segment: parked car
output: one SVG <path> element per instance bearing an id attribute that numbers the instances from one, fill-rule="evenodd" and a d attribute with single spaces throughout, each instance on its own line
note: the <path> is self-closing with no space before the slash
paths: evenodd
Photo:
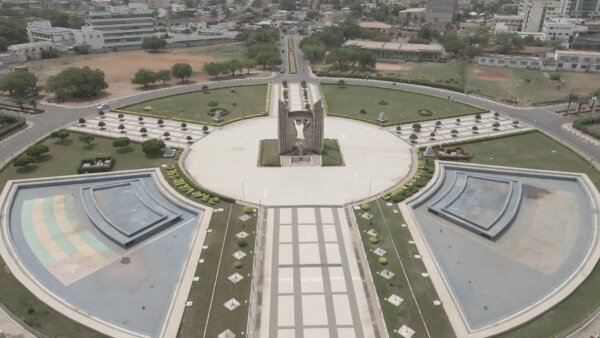
<path id="1" fill-rule="evenodd" d="M 110 105 L 107 103 L 103 103 L 97 106 L 98 111 L 99 110 L 105 110 L 110 108 Z"/>

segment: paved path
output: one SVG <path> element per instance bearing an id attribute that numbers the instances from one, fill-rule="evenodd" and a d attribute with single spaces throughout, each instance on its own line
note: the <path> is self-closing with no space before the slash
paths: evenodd
<path id="1" fill-rule="evenodd" d="M 22 327 L 9 316 L 4 310 L 0 309 L 0 337 L 3 334 L 7 336 L 7 338 L 13 337 L 26 338 L 31 338 L 35 337 Z"/>
<path id="2" fill-rule="evenodd" d="M 370 338 L 375 336 L 368 305 L 354 252 L 349 226 L 342 207 L 285 207 L 268 209 L 265 271 L 261 318 L 260 337 L 303 338 Z"/>

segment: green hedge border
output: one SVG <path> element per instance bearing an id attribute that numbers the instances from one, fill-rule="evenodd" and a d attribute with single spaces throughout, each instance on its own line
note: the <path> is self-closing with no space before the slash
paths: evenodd
<path id="1" fill-rule="evenodd" d="M 418 80 L 399 79 L 382 76 L 376 76 L 370 77 L 369 75 L 369 80 L 377 80 L 389 82 L 393 82 L 411 84 L 437 88 L 442 89 L 449 90 L 454 92 L 465 93 L 464 89 L 462 89 L 448 85 L 433 82 Z M 319 77 L 345 78 L 352 79 L 365 79 L 365 76 L 353 74 L 334 74 L 327 72 L 319 71 L 313 74 Z"/>
<path id="2" fill-rule="evenodd" d="M 166 172 L 168 170 L 176 170 L 179 176 L 190 186 L 196 190 L 213 197 L 218 197 L 222 201 L 231 203 L 235 203 L 235 199 L 220 194 L 200 186 L 192 181 L 185 173 L 180 167 L 178 163 L 172 165 L 173 167 L 168 166 L 160 169 L 165 177 L 165 179 L 170 180 Z M 178 190 L 182 195 L 189 196 L 185 194 Z"/>
<path id="3" fill-rule="evenodd" d="M 23 117 L 10 115 L 6 114 L 0 114 L 0 117 L 6 117 L 13 118 L 17 121 L 5 129 L 1 131 L 0 132 L 0 140 L 8 136 L 14 132 L 26 126 L 26 121 Z"/>
<path id="4" fill-rule="evenodd" d="M 197 124 L 204 124 L 216 127 L 224 126 L 231 123 L 250 118 L 266 116 L 268 115 L 268 100 L 267 103 L 266 110 L 260 113 L 248 115 L 233 119 L 224 121 L 221 123 L 210 122 L 206 123 L 200 121 L 183 118 L 172 117 L 163 115 L 143 113 L 144 112 L 135 112 L 126 110 L 126 108 L 134 105 L 138 105 L 161 99 L 180 95 L 184 95 L 201 92 L 205 91 L 201 89 L 189 91 L 190 92 L 172 94 L 145 100 L 119 107 L 115 109 L 111 109 L 112 112 L 149 117 L 154 118 L 165 119 L 175 121 L 185 122 Z M 271 84 L 267 83 L 268 84 L 254 84 L 224 87 L 212 88 L 215 89 L 222 89 L 257 86 L 266 86 L 267 96 L 268 98 L 270 92 Z"/>
<path id="5" fill-rule="evenodd" d="M 397 123 L 379 123 L 379 122 L 352 116 L 333 114 L 329 111 L 328 106 L 326 102 L 326 97 L 321 87 L 324 85 L 338 86 L 333 83 L 323 83 L 321 82 L 319 87 L 320 89 L 323 105 L 326 110 L 328 116 L 333 116 L 346 118 L 369 123 L 381 126 L 392 126 L 405 124 L 410 123 L 417 123 L 441 119 L 439 117 L 435 117 L 435 118 L 416 121 L 412 121 Z M 443 99 L 438 96 L 406 90 L 400 89 L 386 88 L 374 86 L 358 85 L 352 85 L 346 84 L 345 86 L 372 88 L 393 91 L 398 91 L 440 99 Z M 457 101 L 458 102 L 467 106 L 475 108 L 481 111 L 471 113 L 467 113 L 453 116 L 447 118 L 468 116 L 478 114 L 484 114 L 490 111 L 481 107 Z"/>
<path id="6" fill-rule="evenodd" d="M 595 115 L 597 116 L 592 116 L 582 117 L 574 120 L 572 124 L 573 127 L 581 132 L 586 134 L 600 141 L 600 131 L 590 130 L 588 126 L 591 125 L 598 125 L 600 128 L 600 115 Z"/>

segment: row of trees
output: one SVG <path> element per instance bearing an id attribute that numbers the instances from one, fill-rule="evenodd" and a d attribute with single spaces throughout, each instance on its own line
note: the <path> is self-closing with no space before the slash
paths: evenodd
<path id="1" fill-rule="evenodd" d="M 163 81 L 163 86 L 166 85 L 166 82 L 171 80 L 172 76 L 180 79 L 182 83 L 187 81 L 188 78 L 192 76 L 193 70 L 190 64 L 184 63 L 177 63 L 172 66 L 170 70 L 165 70 L 153 71 L 149 69 L 143 68 L 138 70 L 135 74 L 131 81 L 133 84 L 137 84 L 142 85 L 146 87 L 150 84 L 159 81 Z"/>
<path id="2" fill-rule="evenodd" d="M 235 73 L 238 71 L 242 72 L 245 68 L 248 74 L 252 68 L 256 67 L 256 61 L 252 59 L 245 59 L 241 60 L 235 59 L 230 60 L 222 62 L 211 62 L 204 65 L 203 70 L 208 74 L 217 78 L 221 74 L 231 74 L 232 77 L 235 77 Z"/>
<path id="3" fill-rule="evenodd" d="M 326 62 L 334 64 L 341 68 L 353 67 L 358 65 L 363 68 L 371 68 L 375 67 L 376 62 L 376 58 L 372 52 L 363 49 L 357 46 L 348 46 L 335 49 L 328 54 L 326 58 Z"/>
<path id="4" fill-rule="evenodd" d="M 277 41 L 279 40 L 279 31 L 274 28 L 262 28 L 254 31 L 246 31 L 241 33 L 236 37 L 238 41 L 244 42 L 247 48 L 247 58 L 254 60 L 255 64 L 263 67 L 263 68 L 280 65 L 282 61 L 277 45 Z"/>

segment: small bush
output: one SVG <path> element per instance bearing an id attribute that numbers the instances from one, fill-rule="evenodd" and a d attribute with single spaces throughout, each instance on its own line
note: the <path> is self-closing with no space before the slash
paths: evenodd
<path id="1" fill-rule="evenodd" d="M 386 257 L 379 257 L 378 260 L 379 264 L 383 265 L 387 265 L 388 263 L 388 261 Z"/>
<path id="2" fill-rule="evenodd" d="M 218 106 L 218 102 L 216 101 L 209 101 L 208 106 L 214 107 Z"/>
<path id="3" fill-rule="evenodd" d="M 243 248 L 247 246 L 248 244 L 246 239 L 244 238 L 240 238 L 237 243 L 238 247 Z"/>
<path id="4" fill-rule="evenodd" d="M 243 207 L 243 212 L 246 214 L 253 214 L 254 212 L 254 208 L 248 206 L 244 206 L 246 207 Z"/>
<path id="5" fill-rule="evenodd" d="M 360 208 L 362 208 L 360 209 L 364 211 L 368 211 L 372 208 L 371 207 L 369 204 L 365 203 L 366 204 L 361 204 Z"/>
<path id="6" fill-rule="evenodd" d="M 387 101 L 383 100 L 380 100 L 378 103 L 381 105 L 387 105 L 388 104 Z"/>
<path id="7" fill-rule="evenodd" d="M 243 267 L 243 263 L 240 261 L 236 261 L 233 263 L 233 267 L 237 269 L 239 269 Z"/>
<path id="8" fill-rule="evenodd" d="M 373 236 L 371 237 L 369 237 L 369 242 L 372 244 L 376 244 L 380 241 L 379 240 L 377 237 Z"/>

